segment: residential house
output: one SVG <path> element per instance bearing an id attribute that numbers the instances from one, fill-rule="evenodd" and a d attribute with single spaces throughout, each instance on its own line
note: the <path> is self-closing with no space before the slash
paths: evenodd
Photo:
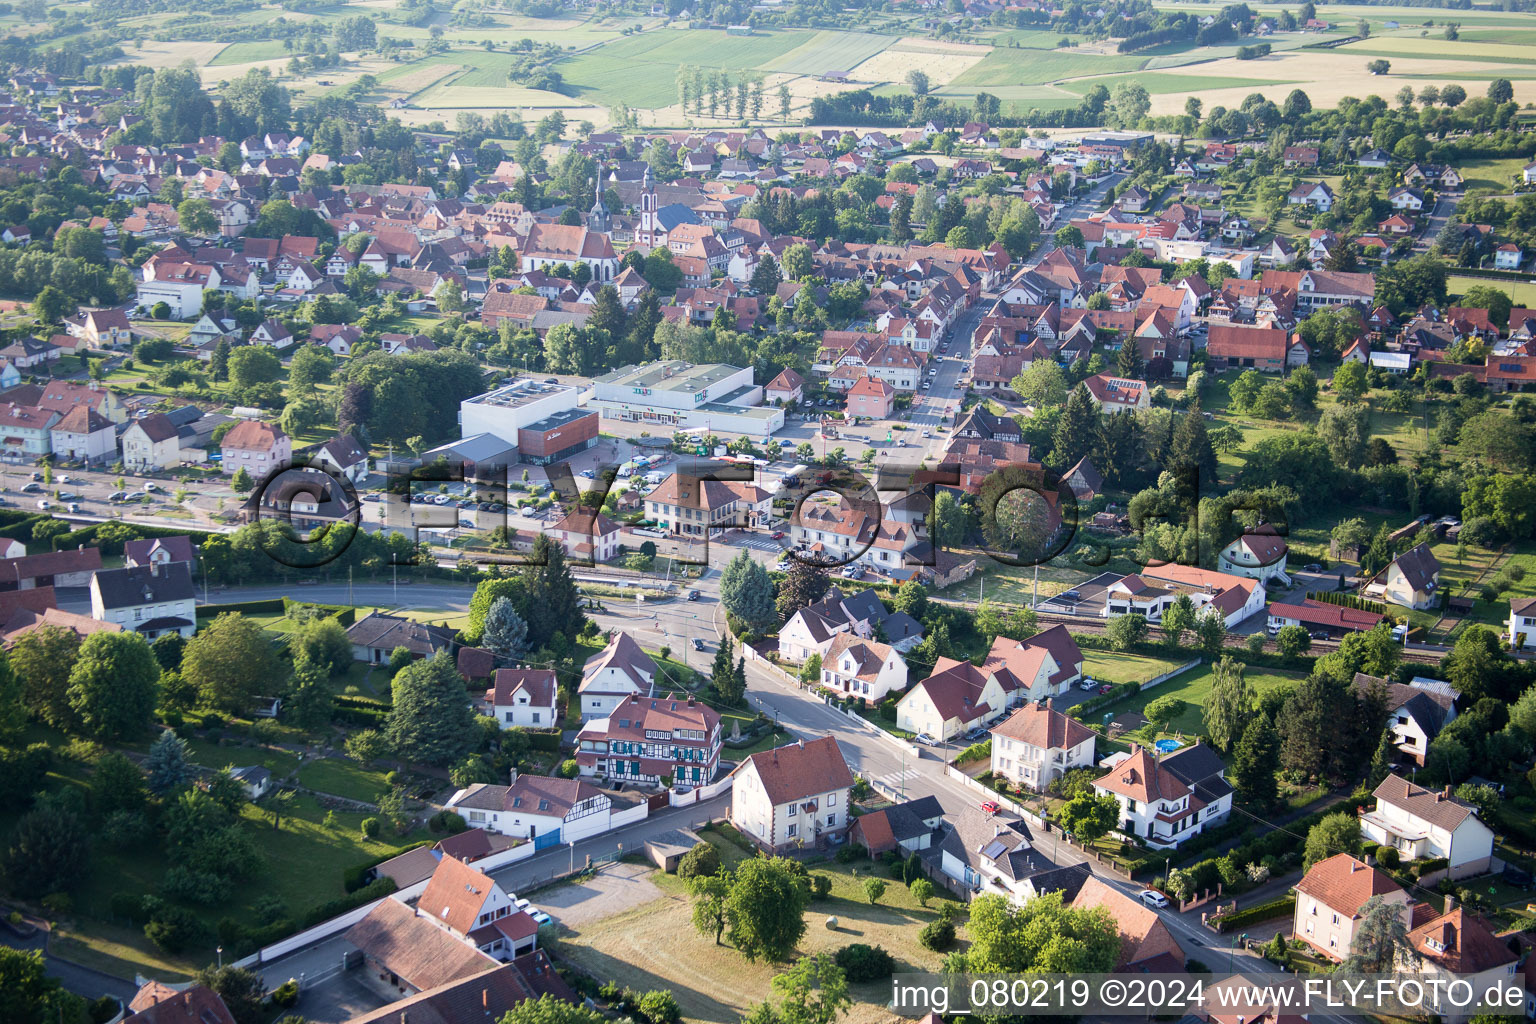
<path id="1" fill-rule="evenodd" d="M 131 346 L 133 342 L 133 330 L 124 310 L 120 308 L 87 310 L 65 320 L 66 331 L 71 335 L 82 340 L 90 347 L 97 350 L 112 349 L 122 346 Z"/>
<path id="2" fill-rule="evenodd" d="M 181 562 L 190 565 L 196 557 L 196 550 L 188 536 L 178 536 L 149 538 L 130 540 L 124 543 L 124 564 L 129 567 L 164 565 Z"/>
<path id="3" fill-rule="evenodd" d="M 117 437 L 114 423 L 90 408 L 82 405 L 70 409 L 50 429 L 52 451 L 56 459 L 92 463 L 102 463 L 112 457 L 117 449 Z"/>
<path id="4" fill-rule="evenodd" d="M 908 678 L 907 664 L 894 648 L 886 644 L 864 639 L 847 632 L 838 633 L 822 661 L 821 685 L 842 696 L 859 696 L 869 707 L 877 704 L 891 693 L 905 690 Z"/>
<path id="5" fill-rule="evenodd" d="M 1267 629 L 1272 636 L 1288 625 L 1301 625 L 1312 631 L 1326 632 L 1330 638 L 1338 638 L 1351 632 L 1366 631 L 1375 627 L 1385 617 L 1379 613 L 1323 602 L 1308 597 L 1296 602 L 1272 603 L 1267 608 Z"/>
<path id="6" fill-rule="evenodd" d="M 845 392 L 846 404 L 845 411 L 847 416 L 855 418 L 862 417 L 877 420 L 890 419 L 895 407 L 896 389 L 884 379 L 865 373 Z"/>
<path id="7" fill-rule="evenodd" d="M 1073 657 L 1051 649 L 1053 644 L 1014 640 L 999 636 L 980 665 L 939 657 L 931 674 L 911 689 L 897 704 L 897 727 L 942 741 L 976 730 L 998 718 L 1009 709 L 1027 700 L 1039 701 L 1064 690 L 1076 676 L 1056 659 Z"/>
<path id="8" fill-rule="evenodd" d="M 292 462 L 292 441 L 280 426 L 255 420 L 243 420 L 225 435 L 221 443 L 222 471 L 232 475 L 244 468 L 253 480 L 259 483 L 278 470 L 288 467 Z"/>
<path id="9" fill-rule="evenodd" d="M 622 699 L 607 718 L 586 720 L 577 736 L 576 758 L 582 776 L 611 779 L 616 782 L 658 785 L 703 785 L 712 782 L 719 765 L 721 746 L 720 714 L 691 696 L 665 695 L 650 697 L 631 695 Z"/>
<path id="10" fill-rule="evenodd" d="M 586 661 L 577 694 L 583 720 L 606 718 L 627 697 L 650 697 L 658 668 L 655 662 L 626 632 L 616 632 L 604 649 Z"/>
<path id="11" fill-rule="evenodd" d="M 271 318 L 267 318 L 253 330 L 249 338 L 249 344 L 257 346 L 275 348 L 286 348 L 293 344 L 294 337 L 291 331 L 279 321 Z"/>
<path id="12" fill-rule="evenodd" d="M 1138 837 L 1155 849 L 1169 849 L 1204 830 L 1206 826 L 1226 819 L 1231 809 L 1232 789 L 1223 777 L 1224 766 L 1217 755 L 1202 743 L 1159 759 L 1149 750 L 1139 746 L 1092 785 L 1096 793 L 1114 797 L 1119 806 L 1119 830 Z M 1181 756 L 1186 760 L 1178 766 L 1168 763 Z"/>
<path id="13" fill-rule="evenodd" d="M 61 419 L 61 413 L 52 410 L 20 405 L 12 403 L 0 404 L 0 431 L 4 431 L 0 444 L 0 459 L 10 462 L 33 463 L 52 452 L 52 426 Z"/>
<path id="14" fill-rule="evenodd" d="M 197 984 L 174 988 L 156 981 L 150 980 L 141 985 L 127 1008 L 136 1024 L 184 1024 L 194 1020 L 201 1024 L 235 1024 L 235 1019 L 220 996 L 205 985 Z"/>
<path id="15" fill-rule="evenodd" d="M 361 484 L 368 474 L 368 451 L 352 434 L 342 434 L 319 445 L 310 453 L 309 465 L 356 484 Z"/>
<path id="16" fill-rule="evenodd" d="M 0 560 L 0 591 L 25 590 L 41 587 L 87 587 L 95 573 L 102 569 L 100 548 L 80 546 L 75 548 L 21 556 Z"/>
<path id="17" fill-rule="evenodd" d="M 523 727 L 537 729 L 547 729 L 558 726 L 558 687 L 552 670 L 500 668 L 495 671 L 492 685 L 486 692 L 486 702 L 491 716 L 504 728 Z"/>
<path id="18" fill-rule="evenodd" d="M 1218 555 L 1218 572 L 1260 580 L 1276 580 L 1283 584 L 1289 584 L 1286 568 L 1288 547 L 1284 539 L 1270 526 L 1266 524 L 1254 530 L 1246 532 L 1228 544 Z"/>
<path id="19" fill-rule="evenodd" d="M 1207 352 L 1218 368 L 1253 368 L 1268 372 L 1282 372 L 1291 367 L 1306 365 L 1310 359 L 1310 348 L 1298 337 L 1293 338 L 1287 331 L 1274 327 L 1255 327 L 1212 323 L 1208 330 Z"/>
<path id="20" fill-rule="evenodd" d="M 116 623 L 151 640 L 168 633 L 175 633 L 189 639 L 196 629 L 196 595 L 189 562 L 168 562 L 96 571 L 90 579 L 91 615 L 98 620 Z"/>
<path id="21" fill-rule="evenodd" d="M 497 1020 L 522 1003 L 548 995 L 555 999 L 574 1004 L 580 999 L 560 977 L 545 951 L 536 949 L 498 967 L 416 991 L 379 1008 L 350 1018 L 349 1024 L 458 1024 L 478 1013 L 488 1020 Z"/>
<path id="22" fill-rule="evenodd" d="M 562 546 L 571 560 L 580 563 L 599 563 L 606 562 L 618 556 L 622 538 L 621 525 L 601 512 L 575 506 L 569 513 L 545 529 L 545 534 Z"/>
<path id="23" fill-rule="evenodd" d="M 484 974 L 495 967 L 496 961 L 434 920 L 420 904 L 415 910 L 393 897 L 379 900 L 363 919 L 346 931 L 342 938 L 360 954 L 370 982 L 405 997 Z M 488 885 L 465 882 L 464 901 L 469 902 L 479 896 L 483 905 Z M 438 913 L 452 913 L 448 906 L 439 906 Z M 514 941 L 527 944 L 526 937 Z"/>
<path id="24" fill-rule="evenodd" d="M 1287 204 L 1292 205 L 1310 205 L 1320 212 L 1330 212 L 1335 195 L 1326 182 L 1305 182 L 1293 188 L 1287 195 Z"/>
<path id="25" fill-rule="evenodd" d="M 1494 259 L 1494 267 L 1499 270 L 1518 271 L 1523 260 L 1523 251 L 1519 246 L 1513 243 L 1502 243 L 1495 248 Z"/>
<path id="26" fill-rule="evenodd" d="M 1198 612 L 1207 607 L 1216 609 L 1229 629 L 1265 608 L 1265 590 L 1254 579 L 1173 563 L 1155 566 L 1149 565 L 1142 572 L 1124 577 L 1107 588 L 1103 618 L 1135 612 L 1146 616 L 1150 622 L 1157 623 L 1181 594 L 1188 594 Z"/>
<path id="27" fill-rule="evenodd" d="M 1471 1018 L 1480 1002 L 1495 996 L 1502 997 L 1507 990 L 1520 984 L 1517 968 L 1519 957 L 1483 918 L 1455 905 L 1455 897 L 1447 897 L 1445 913 L 1411 929 L 1407 936 L 1414 955 L 1401 957 L 1398 968 L 1422 983 L 1426 994 L 1424 1009 L 1450 1024 L 1458 1024 Z M 1471 998 L 1459 994 L 1453 998 L 1448 993 L 1462 985 Z"/>
<path id="28" fill-rule="evenodd" d="M 443 855 L 415 906 L 417 914 L 486 955 L 506 960 L 530 952 L 537 946 L 537 924 L 500 885 L 483 872 L 451 855 Z"/>
<path id="29" fill-rule="evenodd" d="M 167 469 L 181 464 L 181 442 L 177 427 L 164 413 L 152 413 L 141 418 L 133 420 L 121 436 L 121 446 L 124 469 L 130 472 L 150 472 Z"/>
<path id="30" fill-rule="evenodd" d="M 734 773 L 730 819 L 738 831 L 768 852 L 824 847 L 844 835 L 852 821 L 851 794 L 854 778 L 833 735 L 753 753 Z"/>
<path id="31" fill-rule="evenodd" d="M 878 856 L 886 852 L 899 850 L 911 853 L 932 848 L 936 835 L 942 839 L 942 825 L 946 816 L 936 797 L 926 796 L 903 802 L 855 817 L 849 831 L 849 841 L 863 846 L 871 856 Z"/>
<path id="32" fill-rule="evenodd" d="M 1054 709 L 1050 697 L 1043 702 L 1026 704 L 991 729 L 991 766 L 994 777 L 1006 779 L 1018 787 L 1039 792 L 1070 769 L 1093 766 L 1096 734 L 1077 721 Z"/>
<path id="33" fill-rule="evenodd" d="M 1102 372 L 1087 378 L 1083 382 L 1091 398 L 1101 413 L 1108 414 L 1144 411 L 1150 408 L 1149 389 L 1145 381 L 1125 378 Z"/>
<path id="34" fill-rule="evenodd" d="M 1360 812 L 1361 833 L 1367 841 L 1394 847 L 1402 860 L 1446 860 L 1448 877 L 1458 879 L 1489 872 L 1492 863 L 1494 835 L 1490 828 L 1480 820 L 1476 808 L 1449 793 L 1449 788 L 1434 790 L 1419 786 L 1395 774 L 1389 774 L 1372 792 L 1377 801 L 1373 810 Z"/>
<path id="35" fill-rule="evenodd" d="M 1427 543 L 1421 543 L 1393 560 L 1365 589 L 1366 596 L 1378 596 L 1392 604 L 1417 610 L 1421 610 L 1431 606 L 1438 594 L 1438 579 L 1441 567 Z"/>
<path id="36" fill-rule="evenodd" d="M 1412 908 L 1408 894 L 1389 876 L 1377 868 L 1348 853 L 1339 853 L 1313 864 L 1294 889 L 1296 896 L 1291 938 L 1305 943 L 1335 963 L 1350 956 L 1355 931 L 1366 903 L 1375 897 L 1394 907 L 1405 928 L 1409 925 Z"/>
<path id="37" fill-rule="evenodd" d="M 395 616 L 377 612 L 371 612 L 348 628 L 347 635 L 352 645 L 354 660 L 377 664 L 386 664 L 395 648 L 402 647 L 416 658 L 429 657 L 446 649 L 453 640 L 455 632 L 445 626 L 428 624 L 400 616 Z"/>
<path id="38" fill-rule="evenodd" d="M 1507 638 L 1511 646 L 1516 649 L 1536 647 L 1536 598 L 1517 598 L 1511 600 L 1507 629 Z"/>
<path id="39" fill-rule="evenodd" d="M 611 828 L 612 798 L 587 781 L 519 773 L 514 770 L 510 785 L 476 783 L 455 792 L 444 806 L 462 815 L 471 828 L 482 828 L 489 832 L 525 839 L 542 838 L 548 843 L 568 843 L 606 832 Z"/>
<path id="40" fill-rule="evenodd" d="M 974 806 L 966 806 L 953 818 L 938 847 L 940 869 L 969 899 L 979 895 L 1000 895 L 1021 906 L 1048 889 L 1040 882 L 1053 877 L 1061 868 L 1035 846 L 1033 833 L 1025 822 L 1008 814 L 989 814 Z"/>
<path id="41" fill-rule="evenodd" d="M 779 631 L 779 649 L 781 657 L 787 661 L 801 664 L 814 653 L 825 657 L 838 635 L 847 632 L 864 639 L 873 639 L 877 627 L 883 629 L 889 644 L 904 655 L 922 639 L 922 627 L 910 615 L 887 612 L 875 591 L 867 590 L 845 597 L 838 588 L 832 587 L 822 601 L 797 611 Z"/>
<path id="42" fill-rule="evenodd" d="M 764 396 L 766 402 L 776 405 L 785 405 L 796 404 L 803 400 L 803 392 L 804 378 L 792 368 L 785 368 L 765 387 Z"/>
<path id="43" fill-rule="evenodd" d="M 1355 687 L 1362 695 L 1378 689 L 1385 700 L 1387 728 L 1391 731 L 1393 746 L 1419 765 L 1424 765 L 1429 745 L 1445 726 L 1457 717 L 1456 702 L 1460 694 L 1443 683 L 1434 687 L 1403 684 L 1357 672 L 1352 680 Z"/>
<path id="44" fill-rule="evenodd" d="M 771 493 L 749 481 L 726 481 L 704 480 L 687 473 L 675 472 L 644 497 L 646 513 L 661 528 L 676 534 L 707 537 L 709 531 L 736 525 L 750 526 L 766 521 L 770 513 Z"/>

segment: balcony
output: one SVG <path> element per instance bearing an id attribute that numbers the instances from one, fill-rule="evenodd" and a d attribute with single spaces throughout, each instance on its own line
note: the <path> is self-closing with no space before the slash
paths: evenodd
<path id="1" fill-rule="evenodd" d="M 1425 856 L 1429 851 L 1429 834 L 1427 829 L 1407 826 L 1389 821 L 1374 810 L 1360 815 L 1362 833 L 1366 839 L 1381 845 L 1390 845 L 1398 850 L 1403 859 L 1412 859 Z"/>

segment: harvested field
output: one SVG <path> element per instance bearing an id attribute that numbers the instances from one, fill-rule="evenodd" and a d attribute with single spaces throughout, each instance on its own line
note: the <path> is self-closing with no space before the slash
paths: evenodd
<path id="1" fill-rule="evenodd" d="M 124 46 L 124 62 L 144 65 L 158 69 L 176 67 L 188 60 L 198 67 L 207 67 L 228 44 L 219 42 L 187 41 L 168 42 L 152 40 L 144 40 L 142 47 Z"/>
<path id="2" fill-rule="evenodd" d="M 881 82 L 894 83 L 905 89 L 906 74 L 915 70 L 927 74 L 932 88 L 937 89 L 946 85 L 981 61 L 984 55 L 969 53 L 941 53 L 889 48 L 865 61 L 854 69 L 853 78 L 859 82 Z"/>

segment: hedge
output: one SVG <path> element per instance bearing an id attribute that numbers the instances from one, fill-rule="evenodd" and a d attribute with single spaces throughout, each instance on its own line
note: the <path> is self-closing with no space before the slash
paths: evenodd
<path id="1" fill-rule="evenodd" d="M 344 890 L 350 894 L 364 887 L 367 872 L 378 865 L 414 849 L 432 845 L 432 840 L 423 840 L 405 847 L 396 853 L 381 854 L 362 863 L 350 866 L 344 869 L 343 874 Z"/>
<path id="2" fill-rule="evenodd" d="M 1294 895 L 1287 895 L 1276 899 L 1249 907 L 1221 917 L 1212 918 L 1209 922 L 1219 932 L 1224 932 L 1230 929 L 1281 917 L 1294 915 L 1296 900 Z"/>
<path id="3" fill-rule="evenodd" d="M 1080 719 L 1084 716 L 1091 714 L 1101 708 L 1124 698 L 1135 695 L 1141 691 L 1141 684 L 1136 682 L 1119 683 L 1107 694 L 1090 698 L 1081 702 L 1069 709 L 1069 714 Z"/>
<path id="4" fill-rule="evenodd" d="M 0 528 L 0 537 L 8 539 L 20 540 L 24 543 L 31 541 L 34 523 L 53 517 L 45 514 L 33 514 L 19 520 L 13 520 Z"/>
<path id="5" fill-rule="evenodd" d="M 1307 595 L 1324 603 L 1385 615 L 1387 611 L 1386 606 L 1379 602 L 1367 600 L 1352 593 L 1332 591 L 1320 591 Z"/>
<path id="6" fill-rule="evenodd" d="M 312 927 L 348 911 L 390 895 L 396 891 L 398 887 L 394 880 L 386 875 L 345 896 L 336 898 L 311 908 L 304 916 L 300 929 Z"/>
<path id="7" fill-rule="evenodd" d="M 350 606 L 345 606 L 303 601 L 287 597 L 282 598 L 284 615 L 291 616 L 295 608 L 304 607 L 317 608 L 326 613 L 326 617 L 333 618 L 344 627 L 350 627 L 356 621 L 356 609 Z"/>
<path id="8" fill-rule="evenodd" d="M 256 600 L 216 603 L 198 606 L 199 617 L 213 617 L 226 612 L 235 612 L 245 614 L 285 613 L 285 598 L 273 598 Z"/>
<path id="9" fill-rule="evenodd" d="M 562 734 L 559 730 L 545 731 L 539 731 L 527 730 L 530 749 L 545 752 L 554 752 L 560 749 Z"/>

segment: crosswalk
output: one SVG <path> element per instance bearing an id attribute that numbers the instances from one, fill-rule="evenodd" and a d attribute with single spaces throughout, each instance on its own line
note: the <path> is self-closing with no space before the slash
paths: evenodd
<path id="1" fill-rule="evenodd" d="M 887 773 L 873 778 L 871 782 L 877 789 L 887 793 L 899 793 L 903 789 L 905 784 L 918 778 L 921 773 L 915 769 L 908 769 L 900 771 Z"/>

